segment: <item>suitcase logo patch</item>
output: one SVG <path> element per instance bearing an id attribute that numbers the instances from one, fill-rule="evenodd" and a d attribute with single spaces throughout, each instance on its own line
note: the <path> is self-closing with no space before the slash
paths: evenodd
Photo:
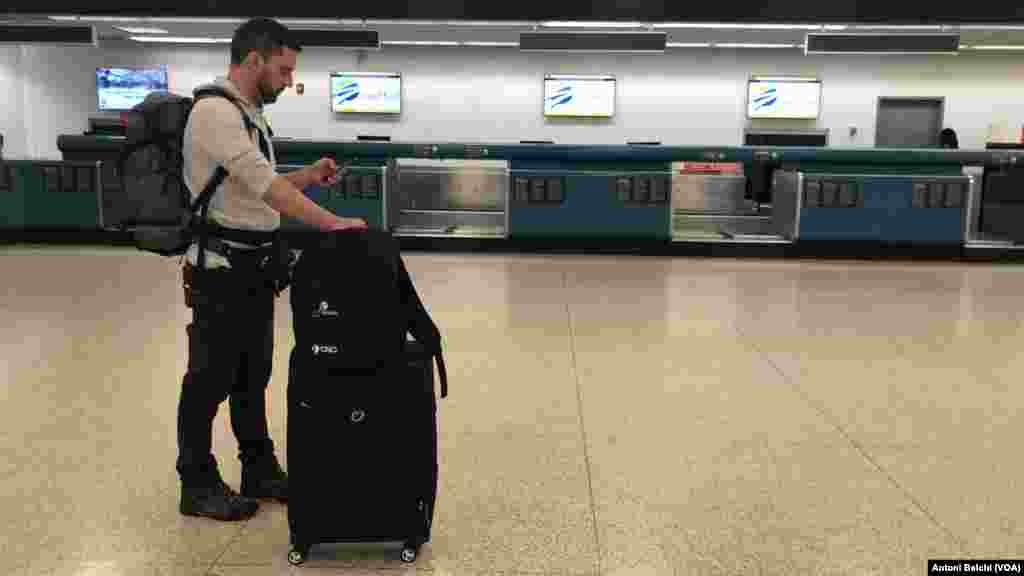
<path id="1" fill-rule="evenodd" d="M 318 355 L 322 353 L 327 354 L 337 354 L 339 350 L 337 346 L 329 345 L 313 345 L 312 350 L 314 355 Z"/>
<path id="2" fill-rule="evenodd" d="M 350 420 L 354 423 L 359 423 L 365 420 L 366 414 L 363 410 L 356 409 L 351 412 Z"/>
<path id="3" fill-rule="evenodd" d="M 335 310 L 331 310 L 328 301 L 321 301 L 317 309 L 313 313 L 313 318 L 316 319 L 328 317 L 336 317 L 340 314 Z"/>

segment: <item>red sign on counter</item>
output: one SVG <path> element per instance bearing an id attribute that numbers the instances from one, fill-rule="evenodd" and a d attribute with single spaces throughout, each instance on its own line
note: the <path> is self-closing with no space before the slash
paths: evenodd
<path id="1" fill-rule="evenodd" d="M 681 162 L 679 172 L 686 174 L 740 174 L 742 171 L 742 165 L 738 163 L 704 162 Z"/>

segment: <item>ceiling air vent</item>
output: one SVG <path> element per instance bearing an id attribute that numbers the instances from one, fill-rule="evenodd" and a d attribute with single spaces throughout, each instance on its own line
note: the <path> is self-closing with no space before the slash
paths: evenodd
<path id="1" fill-rule="evenodd" d="M 534 52 L 590 52 L 613 53 L 664 53 L 668 34 L 661 32 L 522 32 L 520 36 L 520 50 Z"/>
<path id="2" fill-rule="evenodd" d="M 376 30 L 333 30 L 311 29 L 298 29 L 292 28 L 290 31 L 302 47 L 327 47 L 349 49 L 376 50 L 380 49 L 381 45 L 379 34 Z"/>
<path id="3" fill-rule="evenodd" d="M 954 54 L 959 52 L 960 38 L 958 34 L 855 34 L 809 33 L 806 38 L 805 53 L 810 54 Z"/>
<path id="4" fill-rule="evenodd" d="M 0 23 L 0 44 L 52 44 L 86 46 L 97 46 L 95 30 L 94 26 L 56 25 L 15 24 Z"/>

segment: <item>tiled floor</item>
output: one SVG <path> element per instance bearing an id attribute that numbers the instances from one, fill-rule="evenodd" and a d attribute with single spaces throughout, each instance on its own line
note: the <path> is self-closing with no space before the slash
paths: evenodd
<path id="1" fill-rule="evenodd" d="M 307 565 L 294 570 L 288 564 L 286 508 L 269 503 L 247 524 L 226 524 L 178 516 L 174 465 L 176 405 L 186 352 L 184 309 L 177 262 L 130 249 L 18 248 L 0 249 L 0 574 L 91 576 L 135 575 L 422 574 L 451 575 L 925 575 L 927 558 L 1024 558 L 1024 502 L 1019 441 L 1024 435 L 1024 337 L 1024 267 L 1000 265 L 730 260 L 631 257 L 454 255 L 411 253 L 404 256 L 419 290 L 445 335 L 451 394 L 440 406 L 441 483 L 433 537 L 414 566 L 402 564 L 393 546 L 334 546 L 315 548 Z M 284 446 L 287 355 L 293 339 L 287 297 L 278 300 L 274 376 L 268 393 L 272 436 Z M 215 448 L 227 481 L 237 487 L 240 469 L 225 407 L 215 423 Z"/>

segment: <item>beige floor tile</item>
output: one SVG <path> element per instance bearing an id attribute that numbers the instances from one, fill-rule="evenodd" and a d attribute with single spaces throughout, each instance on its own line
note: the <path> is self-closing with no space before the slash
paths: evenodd
<path id="1" fill-rule="evenodd" d="M 602 571 L 612 574 L 646 570 L 677 574 L 797 573 L 834 574 L 861 573 L 900 574 L 918 570 L 926 558 L 949 553 L 956 545 L 821 418 L 784 381 L 741 343 L 724 338 L 677 338 L 667 342 L 638 338 L 647 348 L 621 350 L 609 359 L 605 342 L 583 338 L 577 341 L 584 411 L 602 554 Z M 679 349 L 699 351 L 682 359 L 672 354 Z"/>
<path id="2" fill-rule="evenodd" d="M 1024 311 L 1019 305 L 1024 267 L 933 263 L 831 262 L 581 256 L 408 253 L 404 256 L 420 294 L 444 333 L 452 395 L 440 404 L 442 486 L 433 539 L 414 568 L 360 547 L 327 547 L 297 573 L 478 574 L 591 574 L 601 556 L 603 573 L 618 576 L 751 573 L 882 574 L 918 573 L 924 558 L 942 556 L 1021 557 L 1016 450 Z M 213 575 L 288 574 L 285 508 L 271 503 L 248 525 L 226 525 L 177 515 L 175 421 L 190 313 L 183 307 L 178 262 L 129 249 L 0 248 L 0 325 L 17 327 L 0 333 L 0 531 L 0 574 L 202 574 L 218 559 Z M 287 361 L 292 341 L 288 292 L 277 302 L 275 368 L 268 391 L 269 423 L 285 466 Z M 215 424 L 214 446 L 226 480 L 237 488 L 240 468 L 225 404 Z M 590 503 L 590 485 L 596 500 L 597 535 Z"/>
<path id="3" fill-rule="evenodd" d="M 848 351 L 841 356 L 831 351 L 827 342 L 801 342 L 800 371 L 795 380 L 808 396 L 821 406 L 902 488 L 922 504 L 944 526 L 965 542 L 974 556 L 1006 557 L 1024 553 L 1021 536 L 1024 529 L 1017 520 L 1024 512 L 1019 479 L 1024 471 L 1015 455 L 1024 426 L 1016 416 L 1024 410 L 1024 397 L 1015 386 L 1024 367 L 1019 340 L 983 344 L 967 338 L 934 337 L 899 340 L 897 344 L 871 341 L 843 347 Z"/>
<path id="4" fill-rule="evenodd" d="M 113 465 L 105 475 L 89 469 L 78 472 L 51 467 L 40 474 L 25 474 L 5 479 L 5 492 L 14 494 L 3 498 L 2 507 L 5 511 L 3 558 L 0 562 L 0 571 L 22 569 L 32 573 L 45 573 L 49 570 L 62 574 L 77 573 L 78 567 L 94 564 L 98 566 L 127 566 L 170 565 L 192 567 L 210 565 L 240 530 L 240 526 L 182 517 L 177 510 L 177 499 L 164 490 L 147 489 L 143 473 L 124 465 Z M 126 568 L 124 573 L 135 573 Z"/>
<path id="5" fill-rule="evenodd" d="M 59 567 L 37 572 L 26 572 L 24 576 L 63 576 L 67 575 L 82 576 L 127 576 L 131 575 L 148 576 L 209 576 L 209 566 L 204 564 L 187 565 L 181 564 L 167 564 L 149 563 L 131 560 L 119 559 L 107 561 L 90 561 L 78 563 L 67 563 Z"/>

